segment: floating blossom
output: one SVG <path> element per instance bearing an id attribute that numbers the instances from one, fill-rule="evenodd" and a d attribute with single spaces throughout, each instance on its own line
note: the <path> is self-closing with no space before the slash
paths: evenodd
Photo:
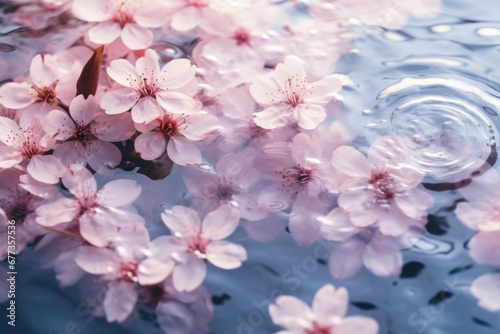
<path id="1" fill-rule="evenodd" d="M 325 105 L 334 98 L 341 89 L 340 81 L 335 77 L 331 75 L 313 83 L 308 83 L 305 69 L 298 58 L 290 56 L 285 58 L 285 62 L 277 65 L 275 71 L 265 76 L 259 74 L 250 87 L 250 92 L 254 98 L 264 109 L 254 114 L 254 122 L 259 126 L 266 129 L 273 129 L 282 127 L 290 123 L 295 123 L 300 127 L 308 130 L 316 128 L 318 124 L 322 123 L 326 117 Z"/>
<path id="2" fill-rule="evenodd" d="M 389 236 L 397 236 L 402 234 L 416 221 L 426 224 L 426 210 L 433 205 L 433 198 L 425 192 L 416 188 L 424 178 L 424 174 L 405 163 L 403 154 L 397 151 L 397 147 L 394 141 L 387 137 L 382 137 L 373 143 L 366 157 L 354 148 L 347 146 L 342 146 L 334 151 L 331 161 L 340 185 L 339 206 L 349 213 L 349 217 L 354 225 L 362 227 L 377 224 L 382 233 Z"/>
<path id="3" fill-rule="evenodd" d="M 478 304 L 482 307 L 490 311 L 495 312 L 500 310 L 500 274 L 487 274 L 479 277 L 478 279 L 474 280 L 471 286 L 471 292 L 478 300 Z"/>
<path id="4" fill-rule="evenodd" d="M 102 97 L 101 106 L 108 114 L 119 114 L 131 109 L 133 122 L 146 124 L 162 116 L 162 108 L 174 114 L 190 113 L 199 110 L 201 104 L 182 92 L 183 88 L 190 84 L 194 78 L 196 68 L 188 59 L 176 59 L 168 62 L 161 70 L 158 61 L 158 56 L 155 51 L 149 49 L 145 51 L 145 56 L 138 59 L 134 68 L 126 59 L 113 60 L 107 70 L 108 75 L 119 84 L 118 88 L 111 90 Z"/>
<path id="5" fill-rule="evenodd" d="M 19 83 L 15 82 L 8 83 L 0 87 L 0 104 L 7 108 L 16 109 L 21 109 L 29 106 L 34 103 L 57 105 L 62 102 L 67 103 L 75 96 L 76 86 L 76 74 L 81 65 L 78 64 L 70 69 L 60 68 L 59 64 L 62 60 L 55 55 L 36 55 L 32 60 L 30 68 L 30 75 L 31 83 L 24 82 Z"/>
<path id="6" fill-rule="evenodd" d="M 411 247 L 419 240 L 419 236 L 425 231 L 420 223 L 416 222 L 404 233 L 397 237 L 387 236 L 381 233 L 376 226 L 358 227 L 352 224 L 349 218 L 349 214 L 341 208 L 336 208 L 327 215 L 318 219 L 321 225 L 321 234 L 324 239 L 340 242 L 340 245 L 332 251 L 329 260 L 329 268 L 333 277 L 337 279 L 345 279 L 353 276 L 364 266 L 374 274 L 383 277 L 400 275 L 403 263 L 403 257 L 400 250 Z"/>
<path id="7" fill-rule="evenodd" d="M 153 33 L 147 28 L 155 28 L 164 25 L 168 20 L 165 6 L 159 1 L 123 0 L 74 0 L 72 8 L 73 14 L 78 18 L 84 21 L 98 23 L 88 31 L 90 41 L 97 44 L 108 44 L 120 37 L 124 44 L 131 50 L 138 50 L 147 48 L 153 40 Z"/>
<path id="8" fill-rule="evenodd" d="M 115 237 L 119 226 L 130 220 L 134 220 L 138 216 L 128 208 L 141 193 L 142 188 L 136 181 L 123 179 L 110 181 L 97 192 L 97 183 L 91 172 L 79 165 L 71 165 L 62 177 L 62 181 L 73 197 L 60 197 L 41 206 L 36 209 L 37 223 L 43 226 L 51 227 L 59 224 L 71 222 L 75 219 L 79 220 L 80 232 L 83 238 L 95 246 L 104 247 Z"/>
<path id="9" fill-rule="evenodd" d="M 158 246 L 150 242 L 148 231 L 142 224 L 129 224 L 122 227 L 113 242 L 113 249 L 88 246 L 80 247 L 76 255 L 76 263 L 87 272 L 96 275 L 102 275 L 101 278 L 111 283 L 104 299 L 104 308 L 107 320 L 111 322 L 115 321 L 122 322 L 132 313 L 138 298 L 137 284 L 144 285 L 156 284 L 166 279 L 173 267 L 173 262 L 167 260 L 166 256 L 155 250 Z M 155 262 L 155 266 L 143 265 L 143 261 Z M 153 254 L 146 259 L 146 254 Z"/>
<path id="10" fill-rule="evenodd" d="M 234 232 L 238 225 L 239 219 L 237 213 L 230 205 L 226 204 L 207 214 L 202 223 L 197 213 L 191 209 L 181 206 L 175 206 L 162 213 L 162 219 L 173 235 L 168 237 L 171 244 L 169 248 L 173 252 L 172 256 L 177 263 L 173 272 L 173 285 L 179 291 L 192 291 L 201 284 L 207 274 L 205 260 L 222 269 L 234 269 L 240 267 L 247 257 L 246 251 L 242 246 L 223 240 Z"/>
<path id="11" fill-rule="evenodd" d="M 126 140 L 135 133 L 134 125 L 128 114 L 116 115 L 106 115 L 99 107 L 92 95 L 86 99 L 80 94 L 71 103 L 69 107 L 69 114 L 60 110 L 53 110 L 45 117 L 44 128 L 50 132 L 57 133 L 56 139 L 65 141 L 55 149 L 54 154 L 65 165 L 80 164 L 84 166 L 88 163 L 93 170 L 103 174 L 109 174 L 121 162 L 121 154 L 119 149 L 111 143 Z"/>
<path id="12" fill-rule="evenodd" d="M 284 330 L 279 332 L 281 334 L 333 334 L 337 333 L 348 334 L 354 333 L 371 334 L 375 334 L 379 332 L 378 324 L 371 318 L 359 316 L 345 317 L 348 305 L 348 293 L 346 289 L 341 287 L 337 289 L 332 285 L 328 284 L 319 289 L 314 297 L 312 308 L 299 299 L 292 296 L 281 296 L 277 298 L 275 304 L 269 305 L 269 312 L 274 323 L 284 328 Z"/>
<path id="13" fill-rule="evenodd" d="M 170 25 L 174 30 L 181 31 L 187 31 L 197 27 L 203 19 L 205 13 L 208 9 L 210 5 L 216 1 L 213 0 L 170 0 L 165 3 L 171 15 L 170 21 Z"/>
<path id="14" fill-rule="evenodd" d="M 19 125 L 11 119 L 6 117 L 0 117 L 0 141 L 6 145 L 0 147 L 0 168 L 9 168 L 17 166 L 27 160 L 26 170 L 35 180 L 46 183 L 53 184 L 58 182 L 64 167 L 60 161 L 55 157 L 51 155 L 44 155 L 44 153 L 51 150 L 55 146 L 57 133 L 47 134 L 43 129 L 39 117 L 35 115 L 30 119 L 24 118 L 19 122 L 23 125 Z"/>

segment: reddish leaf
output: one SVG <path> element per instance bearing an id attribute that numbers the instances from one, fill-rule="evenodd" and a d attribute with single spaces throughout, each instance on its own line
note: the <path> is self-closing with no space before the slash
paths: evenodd
<path id="1" fill-rule="evenodd" d="M 104 49 L 104 45 L 100 45 L 95 51 L 83 68 L 80 76 L 77 82 L 76 89 L 77 87 L 77 96 L 81 94 L 86 98 L 90 95 L 95 95 L 98 86 L 100 73 L 101 62 Z"/>

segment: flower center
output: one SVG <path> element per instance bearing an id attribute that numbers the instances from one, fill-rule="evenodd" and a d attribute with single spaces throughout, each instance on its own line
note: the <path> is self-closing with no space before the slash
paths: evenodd
<path id="1" fill-rule="evenodd" d="M 327 326 L 323 326 L 318 324 L 314 324 L 313 328 L 307 330 L 306 334 L 334 334 L 334 333 L 331 328 L 332 327 Z"/>
<path id="2" fill-rule="evenodd" d="M 250 45 L 251 36 L 250 35 L 247 30 L 240 28 L 242 29 L 239 29 L 234 33 L 232 37 L 236 42 L 238 46 L 243 45 Z"/>
<path id="3" fill-rule="evenodd" d="M 305 185 L 310 182 L 313 178 L 312 171 L 304 168 L 302 166 L 298 165 L 299 166 L 287 167 L 281 171 L 275 172 L 280 175 L 283 180 L 286 181 L 286 185 L 282 186 L 280 190 L 284 190 L 289 191 L 289 188 L 294 188 Z"/>
<path id="4" fill-rule="evenodd" d="M 7 216 L 8 220 L 14 220 L 18 224 L 22 224 L 28 215 L 33 212 L 31 203 L 33 196 L 29 193 L 23 190 L 18 190 L 10 191 L 10 195 L 8 198 L 4 198 L 0 200 L 0 207 L 3 207 Z"/>
<path id="5" fill-rule="evenodd" d="M 283 97 L 281 103 L 290 106 L 294 108 L 303 103 L 303 98 L 304 92 L 307 88 L 307 83 L 306 79 L 299 81 L 296 76 L 292 76 L 287 79 L 282 89 L 279 90 Z"/>
<path id="6" fill-rule="evenodd" d="M 159 127 L 159 131 L 166 135 L 164 136 L 172 137 L 176 136 L 179 132 L 179 125 L 177 122 L 172 116 L 168 115 L 169 116 L 165 116 Z"/>
<path id="7" fill-rule="evenodd" d="M 59 103 L 59 101 L 56 96 L 55 87 L 57 83 L 57 80 L 56 82 L 52 84 L 53 85 L 47 87 L 39 88 L 33 85 L 32 88 L 36 91 L 37 95 L 37 101 L 40 102 L 49 103 L 47 104 L 55 105 Z"/>
<path id="8" fill-rule="evenodd" d="M 375 196 L 378 202 L 387 202 L 394 199 L 396 194 L 395 189 L 395 183 L 394 179 L 390 176 L 388 171 L 376 171 L 372 173 L 371 177 L 367 182 L 372 185 Z"/>
<path id="9" fill-rule="evenodd" d="M 194 253 L 197 257 L 202 259 L 206 259 L 206 250 L 207 242 L 198 235 L 190 239 L 188 250 Z"/>
<path id="10" fill-rule="evenodd" d="M 91 131 L 90 126 L 78 126 L 75 136 L 75 138 L 83 144 L 90 144 L 94 138 L 94 137 Z"/>
<path id="11" fill-rule="evenodd" d="M 133 15 L 132 13 L 134 12 L 135 8 L 130 8 L 132 7 L 123 1 L 121 2 L 120 2 L 116 8 L 116 10 L 115 14 L 113 18 L 113 21 L 119 24 L 122 29 L 126 24 L 135 22 L 134 21 Z"/>
<path id="12" fill-rule="evenodd" d="M 123 281 L 130 282 L 135 283 L 133 282 L 137 282 L 138 268 L 138 263 L 134 261 L 130 261 L 125 263 L 118 269 L 117 274 L 117 279 Z"/>
<path id="13" fill-rule="evenodd" d="M 199 9 L 204 8 L 208 6 L 208 1 L 206 0 L 184 0 L 186 1 L 186 5 L 189 6 L 194 7 Z"/>

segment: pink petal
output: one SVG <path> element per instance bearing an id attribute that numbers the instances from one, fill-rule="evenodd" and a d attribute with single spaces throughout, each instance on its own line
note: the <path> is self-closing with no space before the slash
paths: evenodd
<path id="1" fill-rule="evenodd" d="M 139 25 L 143 27 L 150 28 L 154 28 L 162 26 L 166 24 L 170 19 L 168 15 L 165 15 L 165 6 L 160 2 L 147 2 L 142 4 L 142 5 L 138 10 L 134 12 L 134 21 Z"/>
<path id="2" fill-rule="evenodd" d="M 238 212 L 228 204 L 221 206 L 215 210 L 207 214 L 203 221 L 202 230 L 202 234 L 203 238 L 210 240 L 220 240 L 225 238 L 232 234 L 236 229 L 238 225 L 239 219 Z"/>
<path id="3" fill-rule="evenodd" d="M 136 104 L 140 97 L 140 93 L 132 88 L 120 88 L 110 91 L 103 96 L 101 100 L 101 108 L 103 108 L 107 114 L 117 114 L 125 112 L 132 108 Z"/>
<path id="4" fill-rule="evenodd" d="M 426 192 L 419 189 L 411 189 L 403 196 L 396 196 L 395 201 L 397 205 L 405 215 L 411 218 L 416 219 L 420 219 L 427 214 L 427 210 L 433 205 L 434 201 L 432 196 Z"/>
<path id="5" fill-rule="evenodd" d="M 249 88 L 250 92 L 252 96 L 261 106 L 266 107 L 274 105 L 279 104 L 282 99 L 282 97 L 279 91 L 281 88 L 279 84 L 274 80 L 262 75 L 258 75 L 253 81 Z"/>
<path id="6" fill-rule="evenodd" d="M 96 115 L 102 112 L 98 105 L 95 101 L 93 96 L 89 96 L 86 100 L 83 95 L 79 95 L 73 99 L 69 107 L 70 113 L 73 119 L 81 126 L 87 125 L 94 119 Z M 51 130 L 46 132 L 51 133 Z"/>
<path id="7" fill-rule="evenodd" d="M 87 157 L 87 162 L 91 168 L 101 175 L 112 175 L 117 167 L 121 162 L 122 156 L 119 148 L 112 144 L 101 140 L 95 140 L 88 144 L 85 148 L 86 153 Z"/>
<path id="8" fill-rule="evenodd" d="M 180 261 L 176 266 L 173 272 L 173 284 L 176 290 L 180 292 L 185 291 L 192 291 L 201 285 L 206 275 L 206 265 L 203 260 L 199 258 L 192 253 L 185 253 L 179 256 Z"/>
<path id="9" fill-rule="evenodd" d="M 12 137 L 17 138 L 22 138 L 25 136 L 24 135 L 18 123 L 17 123 L 13 120 L 7 117 L 0 116 L 0 141 L 8 145 L 12 145 L 13 144 Z"/>
<path id="10" fill-rule="evenodd" d="M 365 334 L 379 334 L 379 327 L 377 322 L 371 318 L 359 316 L 354 316 L 352 317 L 348 317 L 342 320 L 341 324 L 335 327 L 335 333 L 342 334 L 362 333 Z"/>
<path id="11" fill-rule="evenodd" d="M 357 150 L 352 147 L 348 146 L 341 146 L 334 151 L 332 155 L 331 163 L 335 169 L 341 172 L 349 175 L 353 177 L 369 178 L 371 174 L 371 168 L 369 163 L 366 157 Z"/>
<path id="12" fill-rule="evenodd" d="M 102 206 L 110 208 L 130 206 L 139 196 L 143 188 L 134 180 L 122 179 L 117 179 L 109 182 L 102 187 L 96 194 L 96 203 L 98 203 Z"/>
<path id="13" fill-rule="evenodd" d="M 276 299 L 275 304 L 271 304 L 269 307 L 269 313 L 274 323 L 287 329 L 302 329 L 306 327 L 309 322 L 312 326 L 311 319 L 315 318 L 309 306 L 299 299 L 292 296 L 284 295 L 286 296 L 280 296 Z"/>
<path id="14" fill-rule="evenodd" d="M 124 59 L 117 59 L 112 61 L 107 69 L 107 74 L 108 72 L 109 77 L 125 87 L 131 87 L 139 89 L 139 84 L 141 79 L 139 77 L 134 66 L 128 61 Z"/>
<path id="15" fill-rule="evenodd" d="M 500 274 L 488 274 L 481 276 L 475 280 L 473 282 L 471 286 L 471 292 L 478 300 L 478 304 L 489 311 L 495 312 L 500 310 Z"/>
<path id="16" fill-rule="evenodd" d="M 350 240 L 343 242 L 339 247 L 332 251 L 329 260 L 329 266 L 330 272 L 335 279 L 344 279 L 352 277 L 360 270 L 363 265 L 363 255 L 366 245 L 361 240 L 351 239 Z"/>
<path id="17" fill-rule="evenodd" d="M 118 142 L 126 140 L 130 138 L 136 131 L 134 124 L 129 113 L 124 113 L 115 115 L 111 115 L 100 113 L 95 116 L 94 121 L 92 125 L 92 133 L 98 138 L 104 141 L 109 142 Z M 120 131 L 115 130 L 120 128 Z"/>
<path id="18" fill-rule="evenodd" d="M 150 285 L 159 283 L 165 280 L 172 272 L 174 268 L 174 261 L 161 261 L 157 259 L 153 258 L 149 258 L 143 261 L 142 261 L 138 268 L 138 278 L 139 284 L 144 285 Z"/>
<path id="19" fill-rule="evenodd" d="M 152 83 L 156 81 L 156 77 L 160 74 L 159 60 L 159 56 L 155 51 L 151 49 L 146 49 L 144 57 L 139 58 L 136 62 L 135 67 L 136 72 L 141 75 L 142 78 L 147 78 L 148 82 Z"/>
<path id="20" fill-rule="evenodd" d="M 301 104 L 296 107 L 295 116 L 299 126 L 304 129 L 309 130 L 315 129 L 318 125 L 324 121 L 326 117 L 326 112 L 324 108 L 320 106 L 312 104 Z"/>
<path id="21" fill-rule="evenodd" d="M 31 87 L 31 86 L 25 83 L 8 83 L 0 87 L 0 104 L 7 108 L 15 109 L 19 109 L 24 108 L 34 103 L 37 99 L 37 95 L 35 91 Z"/>
<path id="22" fill-rule="evenodd" d="M 89 40 L 94 43 L 99 44 L 108 44 L 112 42 L 117 39 L 120 35 L 122 31 L 120 26 L 118 23 L 111 21 L 106 21 L 97 24 L 88 31 Z"/>
<path id="23" fill-rule="evenodd" d="M 348 291 L 344 288 L 335 289 L 334 285 L 328 284 L 317 291 L 313 299 L 312 309 L 319 323 L 325 323 L 323 324 L 333 323 L 333 319 L 337 317 L 342 318 L 347 313 L 348 301 Z"/>
<path id="24" fill-rule="evenodd" d="M 32 60 L 30 67 L 30 75 L 33 82 L 37 87 L 41 88 L 51 86 L 59 77 L 58 69 L 55 60 L 52 56 L 48 55 L 42 57 L 42 55 L 36 55 Z"/>
<path id="25" fill-rule="evenodd" d="M 61 110 L 53 110 L 44 117 L 43 128 L 48 133 L 59 133 L 54 137 L 59 140 L 65 140 L 75 135 L 76 133 L 76 127 L 74 122 L 67 113 Z"/>
<path id="26" fill-rule="evenodd" d="M 196 71 L 196 66 L 192 65 L 191 61 L 187 59 L 174 59 L 167 63 L 161 70 L 161 78 L 163 79 L 160 83 L 160 88 L 165 90 L 170 89 L 177 89 L 185 86 L 192 81 L 195 75 Z"/>
<path id="27" fill-rule="evenodd" d="M 77 201 L 73 199 L 63 197 L 56 200 L 43 205 L 37 208 L 36 211 L 37 216 L 36 221 L 40 225 L 49 227 L 57 225 L 63 223 L 71 222 L 77 216 L 80 211 L 80 207 Z"/>
<path id="28" fill-rule="evenodd" d="M 480 232 L 475 235 L 469 242 L 468 246 L 470 250 L 469 254 L 475 261 L 481 264 L 485 265 L 500 266 L 500 231 L 497 232 Z"/>
<path id="29" fill-rule="evenodd" d="M 64 165 L 55 157 L 51 155 L 37 155 L 32 157 L 27 167 L 27 172 L 36 180 L 44 183 L 53 184 L 58 183 L 61 176 L 64 171 Z"/>
<path id="30" fill-rule="evenodd" d="M 5 168 L 5 169 L 13 167 L 17 165 L 23 161 L 23 156 L 22 156 L 20 151 L 16 148 L 7 146 L 1 146 L 0 144 L 0 168 Z"/>
<path id="31" fill-rule="evenodd" d="M 357 227 L 351 223 L 348 212 L 339 207 L 334 209 L 324 217 L 319 217 L 318 219 L 321 224 L 320 229 L 322 237 L 328 240 L 338 241 L 342 241 L 348 239 L 359 231 L 358 227 Z"/>
<path id="32" fill-rule="evenodd" d="M 104 247 L 108 245 L 110 241 L 114 240 L 117 234 L 116 222 L 112 218 L 112 214 L 105 210 L 96 210 L 89 212 L 88 210 L 80 219 L 80 232 L 83 238 L 91 244 L 98 247 Z"/>
<path id="33" fill-rule="evenodd" d="M 305 101 L 308 103 L 316 104 L 324 106 L 329 102 L 335 97 L 335 93 L 338 93 L 342 88 L 340 80 L 334 76 L 327 76 L 309 85 L 309 88 L 311 92 L 311 95 L 306 97 Z"/>
<path id="34" fill-rule="evenodd" d="M 206 248 L 207 260 L 217 267 L 224 269 L 234 269 L 240 267 L 242 263 L 247 259 L 247 254 L 245 249 L 243 246 L 230 242 L 223 240 L 210 242 Z"/>
<path id="35" fill-rule="evenodd" d="M 80 267 L 88 273 L 97 275 L 104 274 L 108 274 L 112 273 L 116 271 L 120 268 L 121 263 L 121 259 L 119 255 L 114 251 L 110 249 L 104 248 L 99 248 L 91 246 L 83 246 L 79 247 L 76 255 L 75 260 L 79 267 Z"/>
<path id="36" fill-rule="evenodd" d="M 280 128 L 284 126 L 288 123 L 290 117 L 286 111 L 286 109 L 281 106 L 271 106 L 261 111 L 253 113 L 253 117 L 254 123 L 258 126 L 265 129 L 275 129 Z"/>
<path id="37" fill-rule="evenodd" d="M 190 124 L 184 129 L 180 129 L 180 132 L 187 138 L 194 141 L 200 141 L 205 139 L 212 133 L 218 130 L 220 127 L 217 117 L 208 114 L 203 112 L 192 114 L 187 116 L 186 119 Z"/>
<path id="38" fill-rule="evenodd" d="M 198 214 L 193 210 L 183 206 L 173 206 L 170 210 L 166 210 L 162 213 L 161 218 L 172 234 L 178 236 L 182 238 L 194 236 L 198 235 L 201 229 L 201 223 Z"/>
<path id="39" fill-rule="evenodd" d="M 123 28 L 121 33 L 121 37 L 123 42 L 129 49 L 134 50 L 139 50 L 146 49 L 150 45 L 153 40 L 153 33 L 148 29 L 140 26 L 134 23 L 127 23 Z"/>
<path id="40" fill-rule="evenodd" d="M 62 182 L 67 189 L 74 195 L 79 199 L 85 199 L 94 197 L 97 190 L 97 184 L 95 179 L 93 175 L 84 166 L 78 165 L 71 165 L 62 176 Z"/>
<path id="41" fill-rule="evenodd" d="M 367 245 L 364 255 L 363 253 L 363 261 L 366 267 L 373 273 L 378 276 L 395 276 L 400 274 L 403 263 L 403 260 L 401 252 L 397 246 L 386 238 L 376 237 Z"/>
<path id="42" fill-rule="evenodd" d="M 150 96 L 146 96 L 139 99 L 137 103 L 133 106 L 132 111 L 132 118 L 134 122 L 139 123 L 149 123 L 153 121 L 162 115 L 162 110 L 158 100 Z"/>
<path id="43" fill-rule="evenodd" d="M 106 315 L 107 322 L 123 322 L 127 319 L 134 309 L 138 296 L 135 286 L 131 283 L 125 282 L 117 282 L 112 284 L 106 294 L 103 305 Z"/>
<path id="44" fill-rule="evenodd" d="M 150 237 L 147 228 L 140 222 L 135 223 L 129 223 L 122 226 L 115 239 L 113 242 L 115 248 L 122 258 L 133 258 L 137 256 L 137 254 L 142 254 L 149 249 L 150 241 Z"/>
<path id="45" fill-rule="evenodd" d="M 193 164 L 198 164 L 202 162 L 202 159 L 200 149 L 193 143 L 187 139 L 179 136 L 171 137 L 171 138 L 167 146 L 167 151 L 168 155 L 172 161 L 179 165 L 183 166 Z"/>
<path id="46" fill-rule="evenodd" d="M 165 136 L 163 133 L 157 132 L 149 132 L 141 134 L 137 137 L 134 143 L 135 150 L 139 153 L 140 157 L 145 160 L 153 160 L 157 158 L 162 155 L 165 151 L 167 145 Z"/>
<path id="47" fill-rule="evenodd" d="M 184 94 L 179 92 L 165 91 L 161 91 L 156 94 L 156 98 L 158 102 L 163 108 L 169 112 L 178 114 L 185 113 L 189 114 L 198 110 L 200 105 L 197 101 L 190 97 Z"/>
<path id="48" fill-rule="evenodd" d="M 112 19 L 113 15 L 111 10 L 107 10 L 110 8 L 110 1 L 96 0 L 75 0 L 72 6 L 72 11 L 75 16 L 80 19 L 84 21 L 91 22 L 100 22 Z"/>
<path id="49" fill-rule="evenodd" d="M 200 10 L 193 6 L 187 6 L 176 13 L 172 18 L 171 22 L 171 26 L 174 30 L 181 31 L 187 31 L 192 29 L 196 27 L 199 23 L 201 19 L 201 14 Z"/>

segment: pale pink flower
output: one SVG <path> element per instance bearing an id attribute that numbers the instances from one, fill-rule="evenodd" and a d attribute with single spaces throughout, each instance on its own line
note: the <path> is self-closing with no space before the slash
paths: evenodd
<path id="1" fill-rule="evenodd" d="M 74 164 L 81 164 L 85 166 L 88 163 L 92 169 L 101 174 L 110 174 L 120 162 L 122 157 L 119 149 L 109 142 L 118 142 L 129 139 L 135 132 L 134 124 L 129 114 L 113 115 L 107 115 L 100 109 L 93 96 L 89 96 L 86 100 L 81 94 L 71 101 L 69 108 L 69 114 L 60 110 L 53 110 L 45 117 L 44 128 L 49 132 L 58 133 L 56 139 L 64 141 L 55 149 L 53 154 L 66 166 Z"/>
<path id="2" fill-rule="evenodd" d="M 340 242 L 339 246 L 332 251 L 329 260 L 329 268 L 333 277 L 337 279 L 346 279 L 352 277 L 364 266 L 374 274 L 383 277 L 400 275 L 403 263 L 403 257 L 400 250 L 412 247 L 419 239 L 419 237 L 424 231 L 422 224 L 416 223 L 412 226 L 404 233 L 397 237 L 387 236 L 381 233 L 376 226 L 359 227 L 352 224 L 349 218 L 349 214 L 341 208 L 336 208 L 327 215 L 317 219 L 321 225 L 321 234 L 324 239 Z"/>
<path id="3" fill-rule="evenodd" d="M 500 266 L 500 230 L 493 232 L 481 232 L 477 233 L 474 237 L 472 237 L 468 244 L 470 256 L 477 262 L 484 265 Z"/>
<path id="4" fill-rule="evenodd" d="M 273 129 L 296 123 L 300 127 L 304 129 L 313 129 L 325 120 L 327 115 L 324 107 L 341 89 L 340 81 L 334 76 L 327 76 L 320 80 L 313 83 L 308 83 L 306 72 L 300 60 L 292 56 L 285 58 L 284 63 L 278 64 L 273 72 L 265 76 L 259 74 L 250 87 L 250 91 L 255 100 L 262 106 L 263 110 L 254 113 L 254 122 L 259 126 L 266 129 Z"/>
<path id="5" fill-rule="evenodd" d="M 124 322 L 132 312 L 138 299 L 137 284 L 144 285 L 156 284 L 166 279 L 173 267 L 173 262 L 168 259 L 168 254 L 159 250 L 164 245 L 157 245 L 154 241 L 150 242 L 149 233 L 143 224 L 129 224 L 122 227 L 113 242 L 113 249 L 107 248 L 99 248 L 91 246 L 83 246 L 79 248 L 75 259 L 77 264 L 88 273 L 101 276 L 103 280 L 110 281 L 109 288 L 104 299 L 104 306 L 107 322 Z"/>
<path id="6" fill-rule="evenodd" d="M 214 210 L 220 206 L 227 203 L 233 203 L 237 208 L 241 218 L 252 220 L 257 220 L 261 219 L 267 215 L 267 211 L 259 208 L 254 197 L 249 193 L 249 189 L 259 179 L 259 174 L 255 169 L 254 164 L 257 153 L 255 149 L 248 148 L 238 153 L 227 153 L 216 163 L 215 170 L 211 170 L 208 165 L 198 166 L 190 166 L 184 169 L 182 176 L 184 182 L 190 193 L 203 201 L 202 207 L 205 212 Z"/>
<path id="7" fill-rule="evenodd" d="M 80 165 L 71 165 L 62 176 L 62 181 L 73 197 L 60 197 L 35 209 L 37 216 L 36 220 L 39 225 L 50 227 L 69 222 L 75 219 L 79 220 L 80 232 L 83 238 L 93 245 L 100 247 L 106 246 L 109 242 L 115 238 L 119 226 L 128 221 L 134 220 L 138 215 L 129 209 L 130 206 L 140 194 L 142 189 L 140 185 L 134 180 L 121 179 L 110 181 L 97 192 L 97 183 L 93 175 L 86 169 Z"/>
<path id="8" fill-rule="evenodd" d="M 333 285 L 328 284 L 324 286 L 316 292 L 312 305 L 312 308 L 299 299 L 288 295 L 277 297 L 275 304 L 269 305 L 269 312 L 274 323 L 284 328 L 279 334 L 352 334 L 356 333 L 365 334 L 375 334 L 379 332 L 379 327 L 376 321 L 367 317 L 359 316 L 345 317 L 348 306 L 348 293 L 346 289 L 341 287 L 336 289 Z"/>
<path id="9" fill-rule="evenodd" d="M 108 114 L 117 114 L 125 112 L 131 109 L 133 121 L 137 123 L 149 123 L 162 115 L 162 108 L 174 114 L 189 113 L 199 110 L 201 104 L 189 96 L 179 91 L 193 81 L 196 69 L 188 59 L 174 59 L 160 69 L 157 52 L 147 49 L 144 57 L 139 58 L 136 62 L 135 67 L 125 59 L 113 60 L 107 70 L 108 75 L 119 84 L 119 87 L 108 92 L 102 97 L 101 106 Z"/>
<path id="10" fill-rule="evenodd" d="M 141 133 L 134 141 L 135 149 L 144 160 L 153 160 L 157 158 L 167 151 L 169 158 L 177 164 L 182 165 L 198 164 L 202 162 L 202 157 L 201 152 L 194 142 L 203 140 L 207 138 L 219 128 L 217 117 L 202 111 L 194 113 L 184 114 L 178 114 L 166 112 L 162 110 L 160 116 L 147 124 L 136 124 L 136 128 Z"/>
<path id="11" fill-rule="evenodd" d="M 16 109 L 21 109 L 29 106 L 34 103 L 56 105 L 62 102 L 67 103 L 75 96 L 76 88 L 76 79 L 75 74 L 80 67 L 80 64 L 76 64 L 76 66 L 70 69 L 62 68 L 59 63 L 61 60 L 55 55 L 36 55 L 32 60 L 30 68 L 30 75 L 31 83 L 27 82 L 13 82 L 7 83 L 0 88 L 0 104 L 7 108 Z"/>
<path id="12" fill-rule="evenodd" d="M 369 150 L 367 158 L 353 147 L 342 146 L 334 151 L 331 160 L 335 173 L 335 177 L 339 180 L 340 188 L 340 194 L 338 200 L 339 206 L 348 212 L 352 223 L 361 227 L 377 224 L 382 233 L 389 236 L 397 236 L 403 233 L 416 221 L 425 224 L 428 210 L 433 204 L 433 197 L 417 188 L 424 178 L 424 174 L 405 162 L 403 154 L 397 150 L 397 145 L 393 140 L 387 137 L 382 137 L 374 142 Z"/>
<path id="13" fill-rule="evenodd" d="M 144 49 L 148 47 L 153 40 L 153 33 L 147 28 L 156 28 L 164 25 L 168 20 L 166 8 L 161 1 L 123 0 L 74 0 L 72 8 L 73 14 L 78 18 L 84 21 L 98 23 L 88 31 L 89 38 L 91 42 L 99 44 L 108 44 L 120 37 L 123 42 L 129 49 L 134 50 Z"/>
<path id="14" fill-rule="evenodd" d="M 492 274 L 483 275 L 478 278 L 472 282 L 471 288 L 471 292 L 478 300 L 478 305 L 492 312 L 500 311 L 500 274 L 496 273 Z"/>
<path id="15" fill-rule="evenodd" d="M 172 257 L 176 262 L 172 277 L 174 286 L 178 291 L 192 291 L 202 283 L 206 275 L 206 260 L 221 269 L 234 269 L 240 267 L 247 257 L 246 250 L 240 245 L 223 240 L 234 232 L 238 225 L 239 218 L 237 212 L 230 205 L 226 204 L 207 214 L 201 223 L 197 212 L 182 206 L 175 206 L 162 213 L 162 220 L 173 235 L 168 237 L 171 244 Z"/>
<path id="16" fill-rule="evenodd" d="M 64 167 L 60 161 L 55 157 L 51 155 L 44 155 L 44 153 L 50 151 L 54 146 L 56 142 L 55 137 L 58 133 L 47 134 L 43 129 L 39 118 L 35 115 L 30 119 L 26 117 L 20 120 L 21 126 L 11 119 L 6 117 L 0 117 L 0 141 L 6 145 L 0 147 L 0 168 L 9 168 L 21 165 L 24 167 L 24 161 L 27 161 L 26 170 L 32 177 L 41 182 L 52 184 L 58 183 Z"/>
<path id="17" fill-rule="evenodd" d="M 39 30 L 48 27 L 52 20 L 61 16 L 70 8 L 70 4 L 72 0 L 15 0 L 14 3 L 21 5 L 11 16 L 13 22 L 17 23 L 35 30 Z"/>

